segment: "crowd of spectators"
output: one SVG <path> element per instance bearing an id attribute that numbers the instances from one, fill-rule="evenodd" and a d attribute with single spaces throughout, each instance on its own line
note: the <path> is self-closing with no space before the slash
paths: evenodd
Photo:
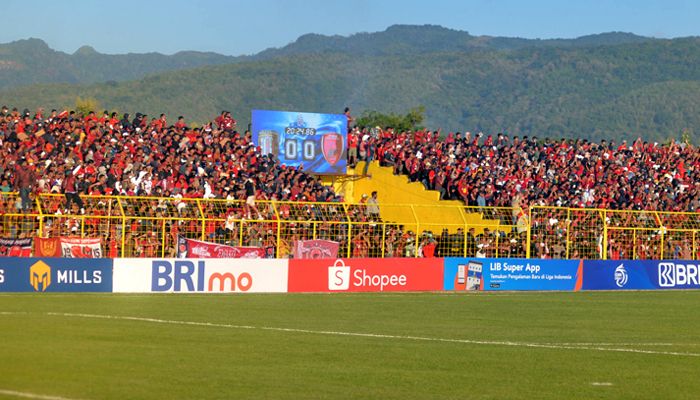
<path id="1" fill-rule="evenodd" d="M 163 113 L 154 119 L 140 113 L 119 115 L 105 111 L 101 115 L 91 111 L 84 117 L 73 112 L 53 110 L 47 114 L 41 109 L 34 111 L 3 108 L 0 112 L 0 189 L 4 191 L 15 190 L 21 194 L 23 211 L 29 209 L 31 196 L 38 193 L 64 193 L 67 201 L 55 211 L 66 213 L 85 213 L 80 194 L 198 198 L 247 199 L 245 183 L 254 183 L 257 199 L 324 201 L 343 201 L 331 188 L 322 184 L 319 179 L 306 173 L 300 168 L 288 168 L 270 155 L 261 154 L 260 149 L 252 143 L 250 131 L 239 132 L 230 112 L 224 111 L 211 122 L 199 127 L 189 127 L 182 115 L 172 124 Z"/>
<path id="2" fill-rule="evenodd" d="M 0 190 L 15 190 L 21 194 L 26 208 L 31 193 L 51 192 L 68 194 L 66 206 L 83 206 L 78 194 L 107 194 L 245 199 L 245 181 L 253 180 L 261 199 L 324 201 L 343 200 L 316 178 L 297 168 L 287 168 L 269 155 L 263 155 L 252 142 L 250 132 L 239 133 L 230 112 L 224 111 L 211 122 L 199 128 L 189 128 L 182 116 L 170 124 L 163 113 L 155 119 L 143 114 L 90 113 L 81 117 L 72 112 L 20 111 L 3 107 L 0 111 Z M 439 191 L 442 199 L 458 199 L 471 206 L 511 206 L 516 197 L 524 209 L 531 205 L 679 211 L 696 211 L 700 206 L 700 150 L 684 143 L 657 144 L 637 140 L 632 143 L 609 141 L 593 142 L 583 139 L 539 139 L 535 137 L 450 133 L 441 139 L 438 131 L 394 132 L 392 128 L 368 130 L 351 127 L 349 141 L 353 150 L 351 165 L 356 159 L 372 161 L 377 158 L 382 165 L 393 166 L 395 173 L 408 175 L 409 180 L 422 182 L 428 189 Z"/>
<path id="3" fill-rule="evenodd" d="M 0 214 L 13 207 L 19 212 L 32 212 L 32 198 L 39 193 L 61 193 L 61 201 L 53 203 L 52 213 L 75 215 L 106 215 L 106 203 L 84 202 L 84 194 L 138 196 L 179 199 L 210 198 L 247 201 L 245 207 L 204 210 L 217 218 L 206 226 L 206 238 L 215 242 L 274 247 L 278 241 L 284 255 L 289 253 L 293 242 L 298 239 L 323 238 L 340 242 L 341 254 L 356 256 L 449 256 L 516 257 L 525 255 L 526 236 L 520 228 L 502 232 L 413 232 L 410 228 L 381 221 L 376 192 L 345 208 L 355 229 L 348 243 L 348 227 L 343 210 L 310 205 L 279 205 L 280 219 L 299 221 L 279 227 L 268 222 L 278 218 L 270 207 L 256 208 L 254 199 L 341 203 L 343 199 L 303 169 L 286 167 L 271 155 L 261 154 L 248 131 L 240 132 L 230 112 L 224 110 L 212 121 L 200 127 L 190 127 L 181 115 L 171 124 L 164 113 L 153 119 L 144 114 L 88 113 L 84 116 L 66 111 L 0 109 L 0 192 L 15 191 L 21 196 L 15 205 L 0 203 Z M 627 210 L 699 211 L 700 204 L 700 150 L 686 143 L 606 142 L 593 143 L 584 139 L 539 139 L 535 137 L 450 133 L 442 137 L 438 131 L 395 132 L 392 128 L 359 129 L 349 122 L 348 156 L 351 167 L 359 160 L 377 161 L 413 181 L 421 182 L 429 189 L 439 191 L 442 199 L 462 200 L 468 206 L 527 208 L 534 205 Z M 531 254 L 536 257 L 601 257 L 599 226 L 584 237 L 571 228 L 572 254 L 565 254 L 562 220 L 554 224 L 534 225 Z M 170 232 L 169 244 L 175 243 L 177 234 L 199 236 L 195 209 L 175 200 L 175 214 L 195 225 L 169 221 L 162 228 Z M 128 234 L 156 249 L 160 244 L 151 221 L 134 219 Z M 652 236 L 638 235 L 646 240 L 631 251 L 622 244 L 625 240 L 611 240 L 609 254 L 635 256 L 656 252 Z M 125 215 L 144 217 L 173 216 L 162 201 L 129 205 Z M 96 218 L 85 227 L 87 234 L 104 235 L 113 243 L 123 229 Z M 47 222 L 44 234 L 74 234 L 80 222 L 77 218 L 66 233 Z M 243 219 L 267 221 L 259 224 L 247 224 L 244 233 L 235 222 Z M 684 238 L 668 249 L 685 252 Z M 502 223 L 515 225 L 518 217 L 506 215 Z M 134 251 L 150 247 L 135 245 Z"/>
<path id="4" fill-rule="evenodd" d="M 524 254 L 525 240 L 521 230 L 514 226 L 531 206 L 552 206 L 591 209 L 700 212 L 700 149 L 689 144 L 674 141 L 664 144 L 646 142 L 639 138 L 632 143 L 601 140 L 597 143 L 582 139 L 540 139 L 526 136 L 488 135 L 455 132 L 442 136 L 439 131 L 396 132 L 392 129 L 371 129 L 353 129 L 350 133 L 349 143 L 356 143 L 358 159 L 369 161 L 378 160 L 381 165 L 393 167 L 395 175 L 406 175 L 409 181 L 422 183 L 427 189 L 439 191 L 441 199 L 460 200 L 472 207 L 502 207 L 510 209 L 511 215 L 492 215 L 504 225 L 513 228 L 497 232 L 484 231 L 476 249 L 467 248 L 466 255 L 508 256 Z M 543 221 L 533 221 L 530 255 L 537 258 L 603 258 L 603 230 L 595 215 L 581 215 L 573 220 L 549 216 Z M 660 258 L 663 246 L 663 257 L 675 258 L 694 254 L 686 232 L 666 232 L 662 245 L 660 229 L 652 229 L 639 220 L 643 230 L 614 230 L 609 233 L 607 253 L 609 258 Z M 633 221 L 606 221 L 615 229 L 637 226 Z M 688 216 L 679 216 L 683 221 L 676 221 L 679 228 L 688 228 Z M 644 214 L 628 214 L 624 218 L 652 218 Z M 438 255 L 445 242 L 442 234 L 438 239 Z M 652 227 L 661 222 L 653 220 Z"/>
<path id="5" fill-rule="evenodd" d="M 406 174 L 410 181 L 422 182 L 427 189 L 439 191 L 442 199 L 461 200 L 469 206 L 489 206 L 512 207 L 514 199 L 524 208 L 535 205 L 587 208 L 681 211 L 700 211 L 700 150 L 692 145 L 674 142 L 666 144 L 644 142 L 641 138 L 631 143 L 602 140 L 598 143 L 582 139 L 539 139 L 535 137 L 509 137 L 499 132 L 497 136 L 456 132 L 441 138 L 438 131 L 395 132 L 391 129 L 360 130 L 356 128 L 350 133 L 359 144 L 359 159 L 377 159 L 383 166 L 393 166 L 395 174 Z"/>

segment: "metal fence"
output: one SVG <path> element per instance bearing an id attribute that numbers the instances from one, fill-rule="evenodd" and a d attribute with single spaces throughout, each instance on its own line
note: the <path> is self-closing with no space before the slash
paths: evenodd
<path id="1" fill-rule="evenodd" d="M 233 200 L 113 196 L 82 196 L 85 214 L 76 207 L 65 209 L 66 198 L 57 194 L 42 194 L 34 198 L 31 209 L 22 211 L 21 201 L 16 193 L 1 193 L 0 198 L 0 237 L 12 238 L 65 236 L 102 239 L 105 254 L 110 257 L 175 257 L 177 236 L 236 246 L 273 247 L 277 258 L 291 257 L 293 243 L 298 240 L 323 239 L 338 241 L 342 257 L 419 257 L 429 253 L 439 256 L 552 258 L 565 259 L 695 259 L 698 254 L 698 233 L 700 229 L 700 214 L 656 211 L 625 211 L 534 206 L 527 210 L 509 207 L 431 206 L 403 204 L 379 204 L 379 212 L 366 204 L 257 201 L 262 218 L 247 219 L 243 201 Z"/>

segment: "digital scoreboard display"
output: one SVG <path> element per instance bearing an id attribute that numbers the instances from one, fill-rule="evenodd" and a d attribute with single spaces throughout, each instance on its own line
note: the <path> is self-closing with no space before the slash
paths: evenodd
<path id="1" fill-rule="evenodd" d="M 346 174 L 347 166 L 347 117 L 342 114 L 328 114 L 301 112 L 261 110 L 252 110 L 252 139 L 255 144 L 260 147 L 263 154 L 273 154 L 280 160 L 281 164 L 294 167 L 303 166 L 304 171 L 315 174 L 339 175 Z"/>

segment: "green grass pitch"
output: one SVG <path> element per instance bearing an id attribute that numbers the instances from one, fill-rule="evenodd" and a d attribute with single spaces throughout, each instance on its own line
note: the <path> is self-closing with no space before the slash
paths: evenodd
<path id="1" fill-rule="evenodd" d="M 700 291 L 659 292 L 491 293 L 260 294 L 220 295 L 0 294 L 0 398 L 72 399 L 235 399 L 239 398 L 326 399 L 342 398 L 398 399 L 700 399 Z"/>

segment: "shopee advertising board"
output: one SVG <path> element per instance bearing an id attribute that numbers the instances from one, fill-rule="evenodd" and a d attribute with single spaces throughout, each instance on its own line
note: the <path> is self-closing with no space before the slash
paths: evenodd
<path id="1" fill-rule="evenodd" d="M 130 293 L 153 292 L 286 292 L 288 276 L 287 260 L 263 259 L 114 259 L 113 291 Z"/>
<path id="2" fill-rule="evenodd" d="M 402 291 L 435 291 L 443 289 L 443 259 L 433 258 L 414 259 L 410 258 L 390 258 L 384 259 L 354 258 L 352 259 L 319 259 L 289 260 L 289 292 L 361 292 Z"/>

